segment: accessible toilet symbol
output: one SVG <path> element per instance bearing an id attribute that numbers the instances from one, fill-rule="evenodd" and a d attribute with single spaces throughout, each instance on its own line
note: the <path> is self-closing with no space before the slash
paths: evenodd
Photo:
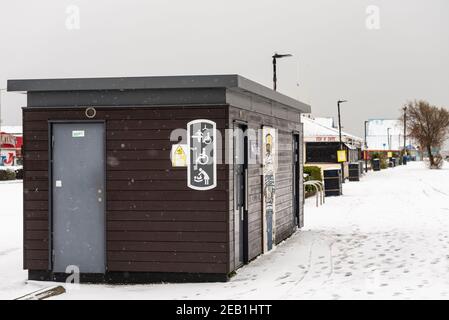
<path id="1" fill-rule="evenodd" d="M 209 159 L 208 155 L 206 153 L 205 148 L 203 148 L 201 153 L 200 153 L 196 159 L 195 164 L 203 164 L 203 165 L 208 163 Z"/>
<path id="2" fill-rule="evenodd" d="M 202 119 L 200 120 L 193 120 L 187 124 L 187 128 L 188 144 L 187 149 L 189 153 L 187 181 L 188 187 L 197 190 L 208 190 L 216 187 L 217 166 L 216 155 L 216 123 L 209 120 Z"/>

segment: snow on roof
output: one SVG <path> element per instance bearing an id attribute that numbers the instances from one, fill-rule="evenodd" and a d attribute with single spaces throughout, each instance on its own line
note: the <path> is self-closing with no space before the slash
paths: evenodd
<path id="1" fill-rule="evenodd" d="M 304 137 L 318 137 L 339 136 L 339 131 L 337 128 L 333 128 L 322 124 L 321 121 L 317 121 L 314 119 L 302 115 L 301 120 L 304 126 Z M 342 136 L 346 140 L 351 139 L 362 143 L 363 139 L 362 138 L 352 135 L 342 131 Z"/>
<path id="2" fill-rule="evenodd" d="M 313 120 L 319 124 L 332 128 L 336 128 L 334 126 L 334 119 L 330 117 L 317 117 Z"/>
<path id="3" fill-rule="evenodd" d="M 237 92 L 270 100 L 282 106 L 294 109 L 303 113 L 311 112 L 311 106 L 258 83 L 236 74 L 228 74 L 224 75 L 198 75 L 164 76 L 130 77 L 94 78 L 76 78 L 54 79 L 37 79 L 7 80 L 7 91 L 45 92 L 54 91 L 113 91 L 118 90 L 122 91 L 143 89 L 152 90 L 181 90 L 185 89 L 194 90 L 200 90 L 217 88 L 221 88 L 227 89 L 226 92 Z M 203 97 L 205 101 L 210 97 L 208 95 Z"/>
<path id="4" fill-rule="evenodd" d="M 15 135 L 17 134 L 18 136 L 20 133 L 20 136 L 23 132 L 22 126 L 3 126 L 3 124 L 0 128 L 0 131 L 3 132 Z"/>
<path id="5" fill-rule="evenodd" d="M 334 129 L 335 128 L 328 127 L 313 120 L 313 119 L 306 117 L 301 117 L 301 120 L 304 125 L 304 136 L 308 137 L 313 136 L 327 136 L 338 135 L 338 130 Z"/>

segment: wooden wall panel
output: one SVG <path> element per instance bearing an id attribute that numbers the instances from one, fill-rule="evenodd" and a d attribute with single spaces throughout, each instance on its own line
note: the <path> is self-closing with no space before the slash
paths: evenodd
<path id="1" fill-rule="evenodd" d="M 292 121 L 282 119 L 269 115 L 244 110 L 234 107 L 230 107 L 229 112 L 230 117 L 228 126 L 232 129 L 234 120 L 243 121 L 247 123 L 249 129 L 258 130 L 264 125 L 273 127 L 278 129 L 278 166 L 276 174 L 276 222 L 275 220 L 276 232 L 275 243 L 278 243 L 291 235 L 296 229 L 293 213 L 292 185 L 293 143 L 292 136 L 294 132 L 301 133 L 302 127 L 299 121 L 299 113 L 297 117 L 292 117 Z M 262 213 L 263 208 L 261 165 L 259 164 L 250 164 L 248 169 L 249 171 L 249 204 L 248 209 L 249 231 L 249 256 L 250 260 L 263 253 L 263 243 L 262 237 L 263 227 Z M 233 165 L 229 165 L 229 191 L 230 203 L 229 220 L 231 241 L 229 266 L 231 270 L 235 268 L 234 249 L 234 239 L 235 235 L 232 231 L 234 226 L 233 195 Z M 230 157 L 232 160 L 232 152 L 230 152 Z M 301 206 L 301 216 L 303 211 Z"/>
<path id="2" fill-rule="evenodd" d="M 169 156 L 172 144 L 177 142 L 169 140 L 172 130 L 179 128 L 186 129 L 186 123 L 194 119 L 212 119 L 223 136 L 228 123 L 228 106 L 220 106 L 152 107 L 97 107 L 96 120 L 106 120 L 106 141 L 107 167 L 106 174 L 108 271 L 228 273 L 229 239 L 227 165 L 219 165 L 217 169 L 218 183 L 215 189 L 207 191 L 195 191 L 187 187 L 187 168 L 172 168 Z M 85 120 L 84 109 L 70 108 L 24 108 L 23 115 L 24 137 L 24 170 L 24 268 L 31 270 L 47 270 L 49 258 L 49 176 L 48 172 L 49 160 L 48 134 L 49 120 Z"/>
<path id="3" fill-rule="evenodd" d="M 224 129 L 233 126 L 233 119 L 247 121 L 249 128 L 260 129 L 264 124 L 280 129 L 278 137 L 279 153 L 277 174 L 276 213 L 276 244 L 288 237 L 295 229 L 292 207 L 291 191 L 292 185 L 292 131 L 301 131 L 302 127 L 294 116 L 291 121 L 267 115 L 225 106 L 208 107 L 163 107 L 111 108 L 97 107 L 97 118 L 106 121 L 107 176 L 107 224 L 108 268 L 112 271 L 139 271 L 190 272 L 229 272 L 235 269 L 234 254 L 233 165 L 222 164 L 218 166 L 218 186 L 213 190 L 198 193 L 186 187 L 186 170 L 182 168 L 171 168 L 168 157 L 171 146 L 170 135 L 175 125 L 185 129 L 187 122 L 199 118 L 215 120 L 224 138 Z M 63 108 L 37 109 L 24 109 L 24 148 L 25 152 L 24 207 L 24 267 L 31 270 L 46 270 L 48 265 L 48 120 L 84 120 L 84 110 Z M 261 169 L 259 164 L 251 164 L 249 168 L 249 258 L 253 259 L 262 253 L 262 192 Z M 154 261 L 158 251 L 169 257 L 174 252 L 186 252 L 186 261 Z M 211 253 L 223 254 L 214 263 L 210 262 Z M 189 262 L 202 253 L 206 254 L 204 260 Z M 301 202 L 300 222 L 303 226 L 303 210 Z"/>

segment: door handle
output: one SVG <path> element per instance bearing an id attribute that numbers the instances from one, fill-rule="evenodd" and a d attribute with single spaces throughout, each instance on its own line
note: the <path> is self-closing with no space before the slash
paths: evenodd
<path id="1" fill-rule="evenodd" d="M 248 170 L 249 169 L 245 168 L 245 210 L 248 211 L 249 193 L 249 183 L 248 174 Z"/>

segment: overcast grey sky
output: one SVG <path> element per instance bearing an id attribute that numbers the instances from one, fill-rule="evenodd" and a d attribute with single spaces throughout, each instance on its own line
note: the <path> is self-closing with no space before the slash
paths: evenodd
<path id="1" fill-rule="evenodd" d="M 343 125 L 347 131 L 362 135 L 364 120 L 370 118 L 398 118 L 401 105 L 409 99 L 426 99 L 437 105 L 449 107 L 449 1 L 445 0 L 238 0 L 51 0 L 0 0 L 0 88 L 6 88 L 6 79 L 33 78 L 169 75 L 188 74 L 223 74 L 236 73 L 271 87 L 272 75 L 271 56 L 275 51 L 292 53 L 295 57 L 278 62 L 279 91 L 312 105 L 313 115 L 336 117 L 336 101 L 341 98 L 350 100 L 343 108 Z M 16 93 L 2 93 L 2 114 L 5 125 L 20 124 L 20 107 L 25 104 L 24 96 Z M 79 7 L 79 29 L 70 29 L 65 26 L 69 15 L 66 11 L 69 4 Z M 367 29 L 367 19 L 371 27 L 376 26 L 372 15 L 367 13 L 367 6 L 379 7 L 379 29 Z"/>

